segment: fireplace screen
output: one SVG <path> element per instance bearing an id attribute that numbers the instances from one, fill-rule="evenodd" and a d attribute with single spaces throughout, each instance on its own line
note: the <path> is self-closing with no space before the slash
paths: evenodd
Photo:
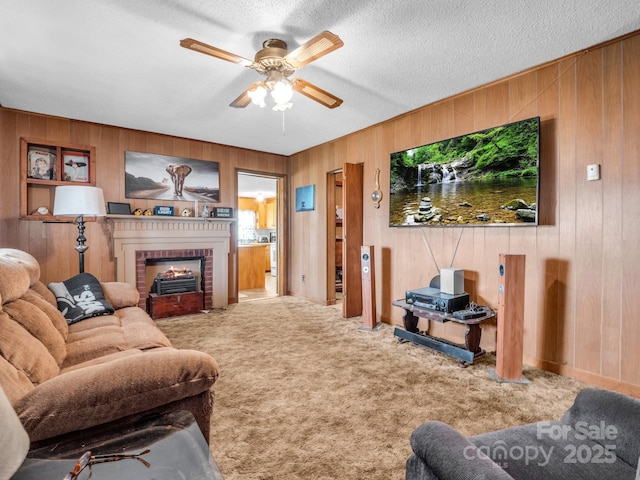
<path id="1" fill-rule="evenodd" d="M 170 269 L 158 273 L 155 278 L 151 288 L 151 293 L 155 293 L 159 295 L 165 295 L 182 293 L 197 292 L 197 279 L 189 268 L 178 268 L 178 269 L 171 267 Z"/>
<path id="2" fill-rule="evenodd" d="M 147 285 L 150 285 L 149 293 L 160 295 L 167 295 L 196 292 L 200 290 L 204 289 L 203 281 L 204 277 L 204 257 L 178 257 L 168 258 L 164 258 L 148 259 L 145 260 L 145 266 L 147 281 Z"/>

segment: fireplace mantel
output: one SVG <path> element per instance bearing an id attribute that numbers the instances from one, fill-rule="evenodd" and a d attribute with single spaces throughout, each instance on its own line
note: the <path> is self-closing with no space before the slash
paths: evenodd
<path id="1" fill-rule="evenodd" d="M 207 219 L 187 217 L 138 216 L 126 215 L 107 215 L 107 222 L 113 230 L 114 254 L 116 261 L 116 279 L 136 286 L 136 251 L 143 250 L 213 249 L 212 304 L 214 308 L 222 308 L 228 306 L 228 277 L 231 224 L 235 219 Z"/>

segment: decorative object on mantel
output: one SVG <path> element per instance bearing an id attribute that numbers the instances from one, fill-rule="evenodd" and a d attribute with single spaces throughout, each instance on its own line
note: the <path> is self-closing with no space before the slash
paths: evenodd
<path id="1" fill-rule="evenodd" d="M 183 217 L 191 217 L 192 215 L 191 209 L 189 208 L 183 208 L 180 214 Z"/>
<path id="2" fill-rule="evenodd" d="M 314 211 L 314 197 L 315 185 L 309 185 L 302 187 L 296 187 L 296 212 L 307 211 Z"/>
<path id="3" fill-rule="evenodd" d="M 216 203 L 220 201 L 219 182 L 219 162 L 200 160 L 181 157 L 126 151 L 125 156 L 125 198 L 182 201 Z"/>
<path id="4" fill-rule="evenodd" d="M 133 212 L 133 215 L 138 216 L 142 216 L 143 212 L 144 211 L 140 208 L 136 208 Z"/>
<path id="5" fill-rule="evenodd" d="M 131 207 L 129 203 L 112 202 L 107 202 L 107 212 L 110 214 L 116 214 L 131 215 Z"/>
<path id="6" fill-rule="evenodd" d="M 153 211 L 149 208 L 148 208 L 144 210 L 143 213 L 144 216 L 153 216 Z"/>
<path id="7" fill-rule="evenodd" d="M 380 185 L 379 181 L 380 169 L 376 167 L 375 174 L 375 187 L 376 189 L 372 192 L 371 197 L 374 203 L 374 208 L 377 208 L 376 209 L 380 207 L 380 202 L 382 199 L 382 193 L 380 190 Z"/>
<path id="8" fill-rule="evenodd" d="M 84 229 L 84 216 L 91 216 L 98 217 L 106 215 L 105 203 L 102 189 L 97 187 L 87 186 L 58 186 L 55 191 L 54 210 L 53 212 L 54 216 L 77 216 L 74 223 L 77 223 L 79 234 L 77 238 L 78 245 L 75 248 L 79 255 L 79 272 L 84 273 L 84 252 L 89 248 L 85 244 Z"/>
<path id="9" fill-rule="evenodd" d="M 174 207 L 172 206 L 155 206 L 154 209 L 154 214 L 160 216 L 173 216 L 174 214 Z"/>
<path id="10" fill-rule="evenodd" d="M 216 218 L 233 218 L 233 208 L 229 207 L 214 207 L 211 213 L 211 217 Z"/>

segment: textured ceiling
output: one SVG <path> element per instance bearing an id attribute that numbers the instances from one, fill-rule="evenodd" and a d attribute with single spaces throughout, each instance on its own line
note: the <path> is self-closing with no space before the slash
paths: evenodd
<path id="1" fill-rule="evenodd" d="M 161 0 L 0 0 L 0 105 L 11 108 L 172 135 L 288 155 L 331 140 L 455 94 L 635 30 L 640 29 L 640 1 L 636 0 L 365 0 L 265 0 L 261 1 Z M 282 113 L 251 105 L 244 109 L 229 108 L 229 103 L 261 76 L 252 70 L 179 47 L 179 40 L 190 37 L 250 59 L 268 38 L 281 38 L 292 49 L 326 29 L 340 36 L 345 46 L 300 69 L 295 75 L 344 99 L 344 103 L 333 111 L 297 93 L 293 97 L 293 108 Z"/>

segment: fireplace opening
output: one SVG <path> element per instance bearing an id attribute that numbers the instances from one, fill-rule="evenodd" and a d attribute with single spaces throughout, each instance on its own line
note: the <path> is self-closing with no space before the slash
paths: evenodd
<path id="1" fill-rule="evenodd" d="M 177 257 L 155 258 L 145 258 L 145 267 L 146 285 L 150 286 L 149 293 L 154 293 L 161 295 L 191 292 L 204 291 L 205 265 L 205 257 L 201 256 L 196 256 L 192 257 Z"/>

